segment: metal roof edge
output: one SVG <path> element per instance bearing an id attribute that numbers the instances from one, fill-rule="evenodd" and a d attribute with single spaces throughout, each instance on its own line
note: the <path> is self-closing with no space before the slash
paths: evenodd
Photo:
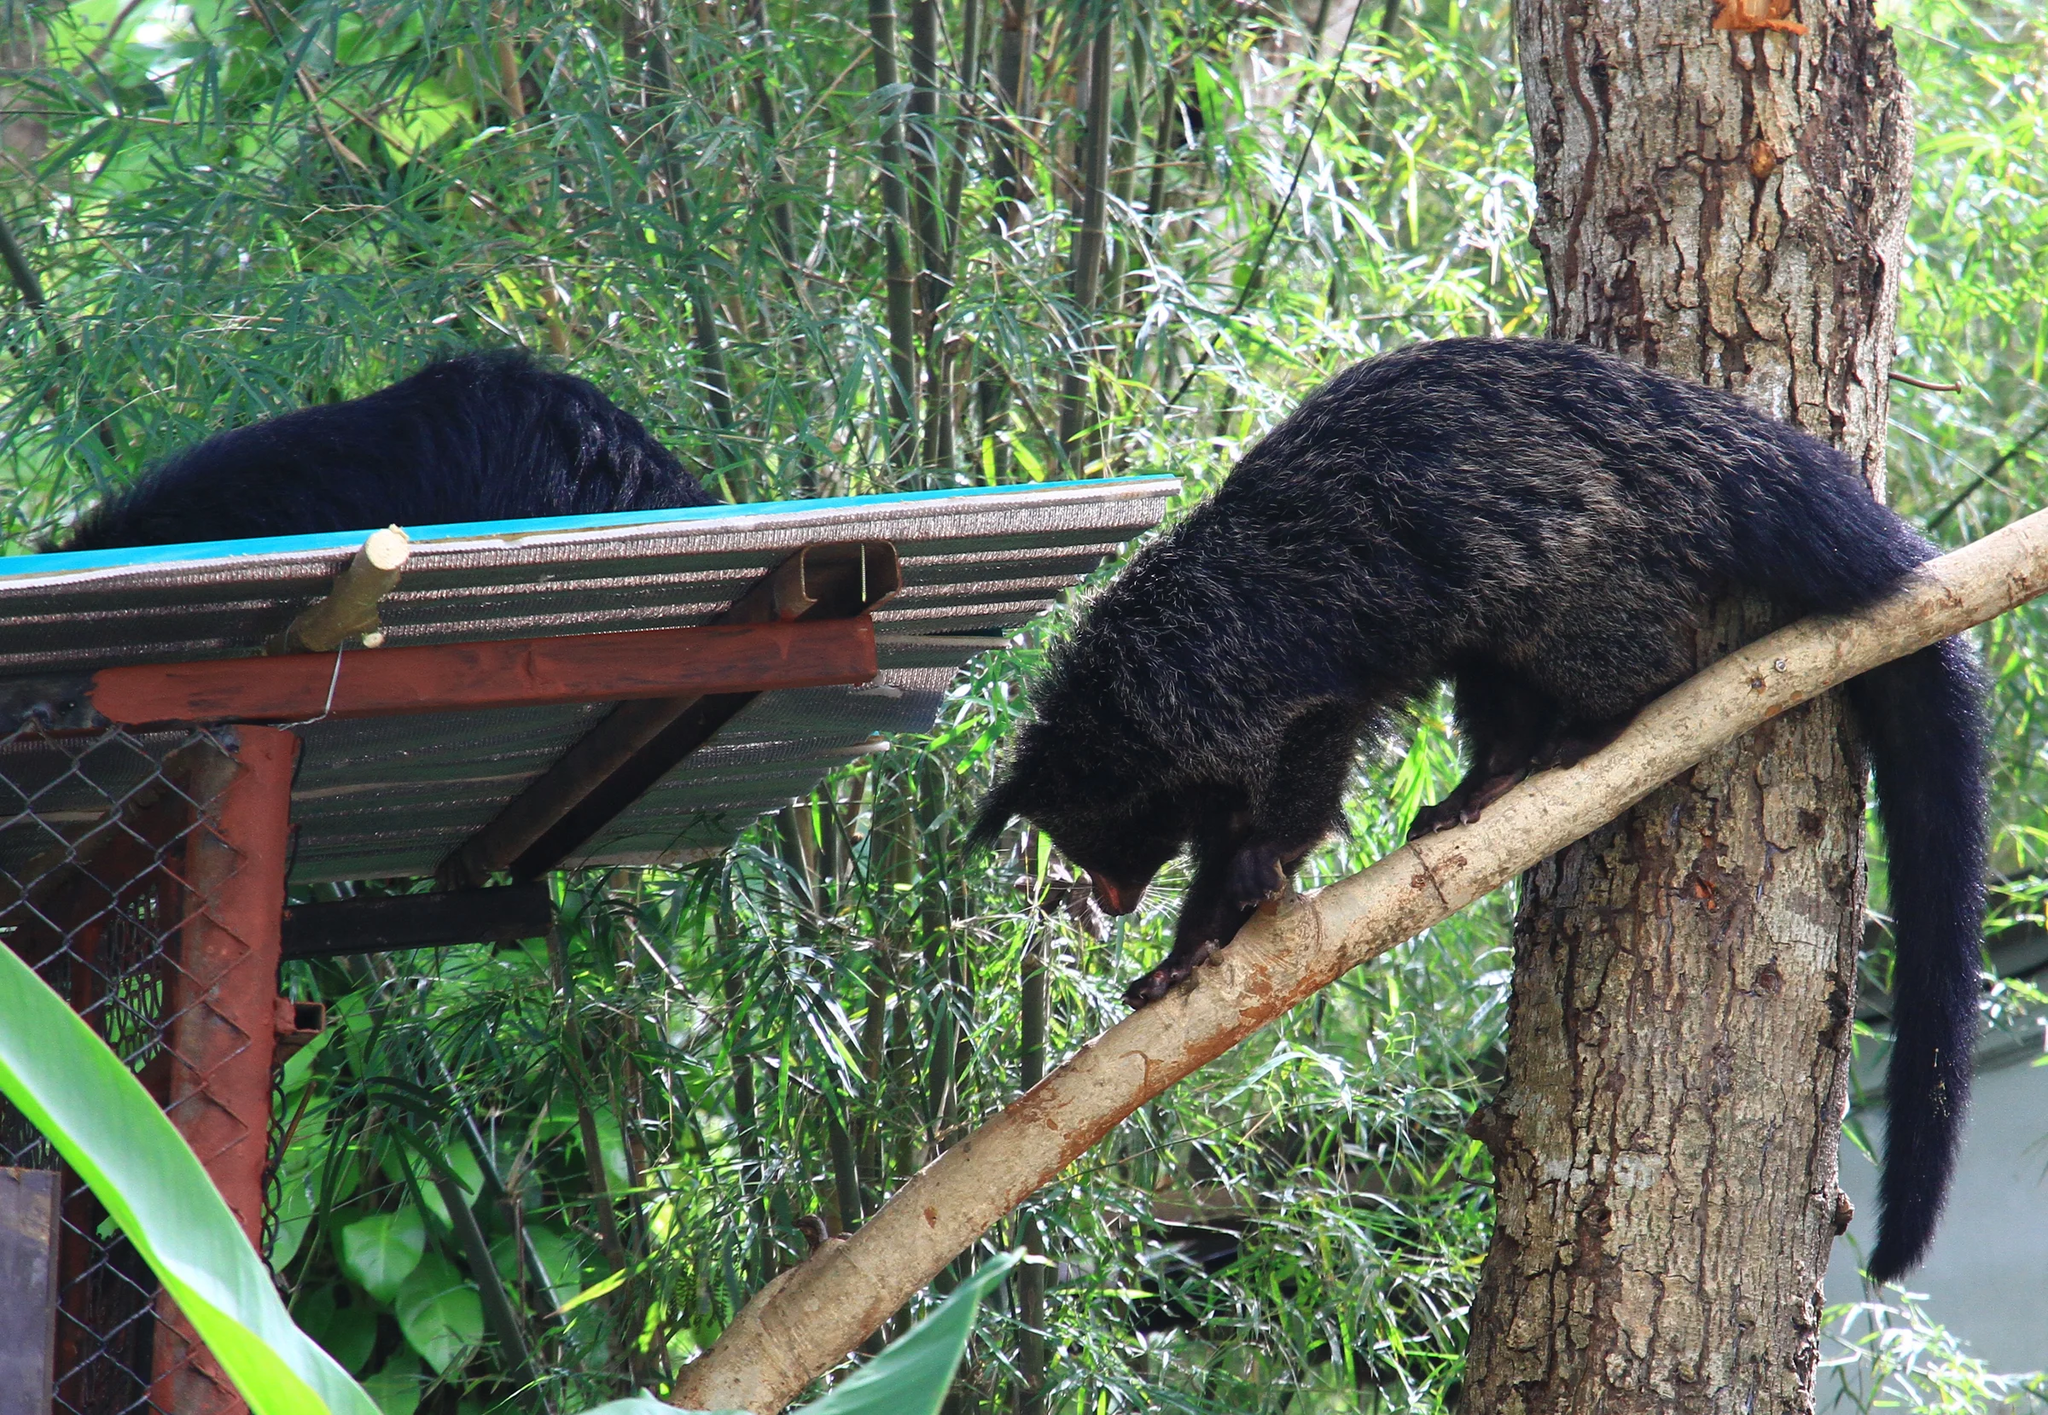
<path id="1" fill-rule="evenodd" d="M 709 506 L 481 522 L 454 523 L 404 528 L 416 546 L 441 550 L 539 540 L 576 539 L 597 533 L 659 528 L 713 522 L 729 530 L 752 529 L 748 523 L 776 524 L 791 518 L 829 519 L 849 513 L 890 508 L 916 511 L 959 500 L 1028 502 L 1039 500 L 1147 499 L 1179 490 L 1179 479 L 1166 475 L 952 488 L 862 496 L 756 503 L 721 503 Z M 0 589 L 103 573 L 185 564 L 216 564 L 265 555 L 323 556 L 358 548 L 375 527 L 362 530 L 84 551 L 59 551 L 0 557 Z"/>

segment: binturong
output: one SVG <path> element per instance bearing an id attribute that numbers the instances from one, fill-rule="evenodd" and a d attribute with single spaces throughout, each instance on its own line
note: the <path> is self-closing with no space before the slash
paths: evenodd
<path id="1" fill-rule="evenodd" d="M 1157 870 L 1186 848 L 1194 865 L 1169 956 L 1125 993 L 1135 1007 L 1157 1000 L 1216 952 L 1339 822 L 1341 799 L 1363 741 L 1387 730 L 1405 705 L 1448 680 L 1470 769 L 1443 801 L 1418 813 L 1411 835 L 1470 820 L 1527 773 L 1573 763 L 1611 740 L 1643 704 L 1693 671 L 1695 636 L 1711 603 L 1730 592 L 1762 597 L 1786 615 L 1849 610 L 1881 598 L 1935 550 L 1872 497 L 1855 464 L 1839 451 L 1728 396 L 1577 346 L 1529 340 L 1451 340 L 1408 347 L 1353 367 L 1317 391 L 1244 457 L 1215 495 L 1139 554 L 1090 604 L 1031 692 L 1033 709 L 982 807 L 975 835 L 990 842 L 1015 815 L 1031 821 L 1092 878 L 1100 905 L 1118 915 L 1134 909 Z M 1862 675 L 1845 688 L 1867 742 L 1886 837 L 1897 962 L 1887 1141 L 1873 1279 L 1894 1279 L 1924 1256 L 1951 1174 L 1972 1069 L 1985 867 L 1984 683 L 1969 645 L 1954 638 Z"/>
<path id="2" fill-rule="evenodd" d="M 692 506 L 714 503 L 688 471 L 628 413 L 583 379 L 548 369 L 520 350 L 468 353 L 440 360 L 395 384 L 354 400 L 311 406 L 213 436 L 152 468 L 131 488 L 94 507 L 73 525 L 56 548 L 71 550 L 184 543 L 327 531 L 357 531 L 394 523 L 411 526 Z"/>

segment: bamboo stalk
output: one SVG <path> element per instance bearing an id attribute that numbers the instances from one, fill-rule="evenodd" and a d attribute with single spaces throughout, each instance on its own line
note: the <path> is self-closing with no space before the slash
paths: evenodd
<path id="1" fill-rule="evenodd" d="M 1145 80 L 1144 46 L 1132 46 L 1129 75 L 1116 127 L 1109 181 L 1115 208 L 1128 214 L 1135 188 L 1138 112 Z M 1110 244 L 1109 264 L 1099 299 L 1103 308 L 1114 313 L 1123 308 L 1123 288 L 1136 243 L 1130 227 L 1126 224 Z"/>
<path id="2" fill-rule="evenodd" d="M 883 105 L 879 146 L 890 366 L 888 459 L 899 478 L 907 471 L 917 452 L 919 426 L 918 417 L 917 278 L 907 253 L 912 225 L 905 182 L 904 108 L 897 55 L 897 18 L 893 0 L 868 0 L 875 94 Z"/>
<path id="3" fill-rule="evenodd" d="M 605 1171 L 594 1114 L 589 1103 L 591 1084 L 583 1048 L 584 1042 L 572 975 L 567 964 L 565 947 L 558 927 L 548 930 L 547 950 L 556 985 L 564 1003 L 563 1050 L 574 1090 L 579 1137 L 582 1145 L 602 1254 L 615 1271 L 628 1271 L 628 1260 L 617 1222 L 608 1176 Z"/>
<path id="4" fill-rule="evenodd" d="M 1541 772 L 1489 806 L 1480 821 L 1411 842 L 1355 876 L 1263 909 L 1194 984 L 1120 1022 L 911 1180 L 853 1237 L 812 1258 L 766 1299 L 748 1305 L 706 1355 L 684 1370 L 672 1399 L 688 1406 L 772 1415 L 959 1253 L 1143 1104 L 1360 964 L 1442 920 L 1615 816 L 1729 740 L 1869 669 L 1981 623 L 2048 591 L 2048 512 L 2039 512 L 1921 568 L 1894 596 L 1855 614 L 1811 617 L 1737 650 L 1644 708 L 1616 741 L 1571 769 Z"/>
<path id="5" fill-rule="evenodd" d="M 756 1260 L 764 1277 L 771 1269 L 769 1235 L 770 1221 L 765 1192 L 765 1172 L 759 1134 L 759 1113 L 751 1051 L 740 1043 L 747 1016 L 744 979 L 737 970 L 729 970 L 723 980 L 728 1013 L 727 1024 L 732 1033 L 730 1044 L 735 1135 L 740 1155 L 740 1190 L 744 1204 L 750 1202 L 757 1235 Z"/>
<path id="6" fill-rule="evenodd" d="M 1058 435 L 1059 449 L 1070 470 L 1077 470 L 1087 462 L 1079 441 L 1084 424 L 1090 419 L 1092 369 L 1097 353 L 1096 307 L 1100 290 L 1106 227 L 1108 158 L 1112 144 L 1110 116 L 1113 81 L 1113 7 L 1104 0 L 1097 0 L 1091 54 L 1081 172 L 1082 216 L 1072 249 L 1071 286 L 1075 319 L 1060 397 Z"/>
<path id="7" fill-rule="evenodd" d="M 1181 145 L 1176 131 L 1181 125 L 1176 75 L 1168 67 L 1160 83 L 1160 114 L 1152 148 L 1152 163 L 1148 181 L 1145 210 L 1150 242 L 1155 251 L 1165 244 L 1166 223 L 1161 219 L 1166 207 L 1168 178 Z M 1156 338 L 1160 348 L 1158 383 L 1162 391 L 1169 376 L 1166 349 L 1169 336 L 1162 331 Z M 1135 373 L 1141 373 L 1145 352 L 1140 346 L 1134 353 Z"/>
<path id="8" fill-rule="evenodd" d="M 1022 228 L 1032 194 L 1027 174 L 1028 149 L 1024 127 L 1033 109 L 1032 77 L 1035 28 L 1033 0 L 1001 0 L 993 80 L 993 94 L 996 116 L 990 168 L 999 195 L 991 214 L 991 228 L 1000 243 Z M 1012 388 L 1007 373 L 987 354 L 977 354 L 981 369 L 976 400 L 980 436 L 990 439 L 1003 424 Z M 1011 461 L 1007 442 L 997 437 L 993 447 L 995 476 L 1000 480 L 1008 478 Z"/>
<path id="9" fill-rule="evenodd" d="M 1045 1389 L 1048 1368 L 1046 1340 L 1045 1266 L 1028 1261 L 1015 1270 L 1018 1327 L 1019 1415 L 1042 1415 L 1046 1408 Z M 1020 977 L 1019 1082 L 1021 1092 L 1030 1093 L 1043 1079 L 1045 1074 L 1047 1011 L 1046 931 L 1035 925 L 1024 947 Z M 1043 1231 L 1035 1216 L 1024 1216 L 1018 1227 L 1018 1240 L 1032 1256 L 1043 1256 Z"/>
<path id="10" fill-rule="evenodd" d="M 913 176 L 911 199 L 918 234 L 920 318 L 925 370 L 923 462 L 928 469 L 950 468 L 954 460 L 953 402 L 950 353 L 943 324 L 952 289 L 947 196 L 940 179 L 938 77 L 939 19 L 938 0 L 912 0 L 911 81 L 909 129 Z"/>
<path id="11" fill-rule="evenodd" d="M 949 281 L 957 261 L 959 237 L 959 220 L 965 184 L 966 160 L 976 120 L 970 110 L 979 87 L 982 62 L 984 0 L 962 0 L 961 53 L 957 77 L 960 92 L 970 100 L 961 104 L 956 119 L 944 196 L 944 266 Z"/>
<path id="12" fill-rule="evenodd" d="M 858 1162 L 851 1136 L 837 1108 L 838 1104 L 845 1104 L 842 1098 L 828 1116 L 828 1146 L 832 1162 L 835 1193 L 840 1213 L 840 1232 L 850 1232 L 857 1228 L 865 1216 L 860 1187 Z"/>
<path id="13" fill-rule="evenodd" d="M 910 0 L 910 47 L 911 85 L 906 102 L 905 142 L 910 162 L 911 185 L 909 194 L 916 232 L 919 264 L 919 307 L 929 336 L 930 322 L 945 300 L 943 264 L 945 239 L 941 223 L 941 200 L 938 176 L 938 68 L 939 18 L 937 0 Z"/>
<path id="14" fill-rule="evenodd" d="M 771 229 L 793 296 L 801 303 L 806 299 L 799 280 L 800 261 L 787 194 L 793 180 L 778 146 L 780 127 L 779 111 L 765 73 L 757 67 L 751 83 L 755 109 L 763 140 L 769 152 L 771 173 L 784 192 L 768 205 Z M 770 34 L 764 0 L 746 0 L 746 20 L 756 42 L 766 47 Z"/>
<path id="15" fill-rule="evenodd" d="M 995 83 L 1002 133 L 996 145 L 992 167 L 1000 198 L 992 218 L 999 235 L 1020 229 L 1025 219 L 1024 206 L 1032 195 L 1026 173 L 1027 148 L 1024 127 L 1033 109 L 1031 74 L 1035 19 L 1032 0 L 1003 0 Z"/>
<path id="16" fill-rule="evenodd" d="M 716 303 L 704 277 L 702 260 L 687 257 L 685 282 L 691 314 L 691 343 L 698 356 L 699 380 L 713 424 L 720 471 L 730 467 L 736 458 L 729 439 L 735 428 L 731 384 L 716 316 Z M 659 104 L 669 104 L 677 90 L 666 9 L 660 0 L 650 0 L 646 33 L 647 55 L 646 77 L 642 90 L 643 108 L 651 115 Z M 652 120 L 652 134 L 659 147 L 659 164 L 665 200 L 671 219 L 694 239 L 694 216 L 674 140 L 672 116 L 665 113 Z"/>

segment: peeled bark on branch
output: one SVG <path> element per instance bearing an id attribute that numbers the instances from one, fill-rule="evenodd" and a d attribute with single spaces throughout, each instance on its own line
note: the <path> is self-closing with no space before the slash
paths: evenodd
<path id="1" fill-rule="evenodd" d="M 1360 964 L 1440 921 L 1616 816 L 1714 749 L 1867 670 L 1990 619 L 2048 590 L 2048 512 L 2040 512 L 1928 565 L 1898 594 L 1859 614 L 1808 619 L 1738 649 L 1648 706 L 1612 745 L 1569 770 L 1543 772 L 1488 807 L 1481 821 L 1410 843 L 1359 874 L 1261 911 L 1196 984 L 1119 1022 L 914 1178 L 848 1240 L 831 1243 L 755 1297 L 707 1353 L 684 1370 L 672 1400 L 689 1408 L 775 1413 L 842 1358 L 960 1252 L 1143 1104 Z"/>

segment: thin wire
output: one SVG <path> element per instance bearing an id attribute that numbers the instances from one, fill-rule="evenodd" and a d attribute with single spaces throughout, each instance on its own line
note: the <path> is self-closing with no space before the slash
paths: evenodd
<path id="1" fill-rule="evenodd" d="M 333 667 L 324 705 L 320 713 L 314 717 L 278 725 L 284 728 L 294 728 L 314 724 L 331 716 L 335 698 L 345 645 L 345 643 L 336 647 Z"/>

